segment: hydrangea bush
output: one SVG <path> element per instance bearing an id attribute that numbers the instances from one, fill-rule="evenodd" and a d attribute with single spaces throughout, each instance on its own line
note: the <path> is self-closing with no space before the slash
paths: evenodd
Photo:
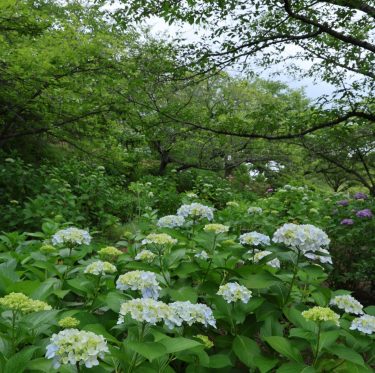
<path id="1" fill-rule="evenodd" d="M 0 308 L 2 319 L 0 327 L 1 354 L 0 371 L 9 372 L 17 365 L 22 371 L 74 373 L 78 371 L 109 372 L 280 372 L 337 372 L 372 372 L 374 361 L 375 306 L 362 305 L 348 289 L 333 289 L 328 286 L 328 276 L 336 264 L 331 252 L 331 238 L 322 224 L 294 218 L 275 222 L 275 216 L 267 207 L 247 213 L 254 203 L 242 206 L 243 202 L 226 206 L 221 210 L 216 210 L 200 201 L 181 206 L 175 215 L 146 218 L 135 233 L 126 233 L 127 241 L 104 243 L 76 227 L 51 233 L 50 237 L 39 239 L 37 235 L 1 257 Z M 307 193 L 305 188 L 295 190 L 287 188 L 280 194 Z M 354 203 L 366 203 L 367 199 L 359 198 Z M 235 209 L 242 210 L 243 221 Z M 41 249 L 49 244 L 54 250 Z"/>

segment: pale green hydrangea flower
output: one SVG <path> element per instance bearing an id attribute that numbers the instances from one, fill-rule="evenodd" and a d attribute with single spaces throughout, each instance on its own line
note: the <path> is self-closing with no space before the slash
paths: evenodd
<path id="1" fill-rule="evenodd" d="M 239 240 L 242 245 L 247 246 L 269 246 L 270 244 L 270 240 L 269 236 L 260 233 L 255 231 L 247 233 L 240 235 Z"/>
<path id="2" fill-rule="evenodd" d="M 340 325 L 339 320 L 340 316 L 334 312 L 334 311 L 327 307 L 324 307 L 316 306 L 308 310 L 302 312 L 302 315 L 305 319 L 317 322 L 330 321 L 334 322 L 338 327 Z"/>
<path id="3" fill-rule="evenodd" d="M 209 349 L 213 347 L 214 345 L 214 344 L 208 337 L 204 335 L 199 334 L 195 336 L 195 338 L 200 339 L 203 343 L 206 349 Z"/>
<path id="4" fill-rule="evenodd" d="M 58 325 L 63 328 L 73 328 L 77 327 L 80 323 L 81 322 L 77 319 L 73 317 L 66 317 L 58 321 Z"/>
<path id="5" fill-rule="evenodd" d="M 122 251 L 121 251 L 115 247 L 109 246 L 99 250 L 98 253 L 99 257 L 103 260 L 114 261 L 122 254 Z"/>
<path id="6" fill-rule="evenodd" d="M 239 204 L 237 202 L 233 201 L 230 201 L 226 203 L 226 206 L 233 207 L 239 207 Z"/>
<path id="7" fill-rule="evenodd" d="M 52 309 L 52 307 L 46 303 L 42 301 L 33 299 L 28 297 L 22 293 L 17 293 L 13 292 L 1 298 L 0 299 L 0 305 L 15 312 L 20 312 L 25 314 L 28 313 L 43 311 Z"/>
<path id="8" fill-rule="evenodd" d="M 161 245 L 173 245 L 177 243 L 177 240 L 173 238 L 169 235 L 164 233 L 151 233 L 153 234 L 149 234 L 146 238 L 142 240 L 142 245 L 152 244 Z"/>
<path id="9" fill-rule="evenodd" d="M 159 292 L 161 289 L 157 280 L 154 272 L 135 270 L 137 271 L 131 271 L 127 273 L 120 276 L 119 277 L 116 283 L 116 288 L 123 291 L 128 289 L 141 291 L 143 298 L 150 298 L 157 299 L 159 295 Z"/>
<path id="10" fill-rule="evenodd" d="M 91 237 L 89 233 L 87 231 L 73 227 L 65 229 L 59 231 L 52 236 L 52 244 L 55 245 L 67 244 L 70 245 L 89 245 L 91 241 Z"/>
<path id="11" fill-rule="evenodd" d="M 228 283 L 219 287 L 219 292 L 218 290 L 217 294 L 223 296 L 224 300 L 228 303 L 239 301 L 240 301 L 246 304 L 250 300 L 252 293 L 252 292 L 245 287 L 235 282 L 231 283 Z"/>
<path id="12" fill-rule="evenodd" d="M 39 250 L 41 250 L 39 251 L 45 254 L 51 254 L 56 252 L 56 248 L 54 246 L 47 244 L 43 245 L 42 245 Z"/>
<path id="13" fill-rule="evenodd" d="M 211 232 L 217 234 L 225 233 L 229 231 L 229 226 L 228 226 L 221 224 L 206 224 L 203 229 L 207 232 Z"/>
<path id="14" fill-rule="evenodd" d="M 105 354 L 109 352 L 106 341 L 103 336 L 87 331 L 80 331 L 76 329 L 66 329 L 61 331 L 57 334 L 53 334 L 50 340 L 50 344 L 47 345 L 46 356 L 47 359 L 53 359 L 53 367 L 56 369 L 63 365 L 69 364 L 75 366 L 76 364 L 83 365 L 88 368 L 99 365 L 98 357 L 99 358 L 103 359 Z"/>
<path id="15" fill-rule="evenodd" d="M 111 274 L 116 272 L 117 268 L 112 264 L 108 262 L 104 262 L 99 260 L 90 264 L 85 268 L 84 273 L 86 274 L 90 274 L 98 276 L 102 276 L 106 274 Z"/>
<path id="16" fill-rule="evenodd" d="M 135 260 L 139 261 L 143 261 L 149 263 L 151 263 L 154 259 L 156 256 L 156 254 L 155 254 L 149 250 L 142 250 L 142 251 L 138 253 L 135 257 Z"/>
<path id="17" fill-rule="evenodd" d="M 258 207 L 251 206 L 253 207 L 249 207 L 247 211 L 249 215 L 262 214 L 263 211 L 262 208 Z"/>

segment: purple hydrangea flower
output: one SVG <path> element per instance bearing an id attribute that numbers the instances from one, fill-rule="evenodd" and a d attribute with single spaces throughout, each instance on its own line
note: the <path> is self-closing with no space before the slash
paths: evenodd
<path id="1" fill-rule="evenodd" d="M 342 225 L 353 225 L 354 223 L 353 219 L 347 218 L 343 219 L 340 223 Z"/>
<path id="2" fill-rule="evenodd" d="M 361 199 L 367 199 L 367 195 L 366 194 L 361 192 L 358 192 L 354 194 L 353 198 L 358 200 Z"/>
<path id="3" fill-rule="evenodd" d="M 272 193 L 274 191 L 273 188 L 268 188 L 266 192 L 268 193 Z"/>
<path id="4" fill-rule="evenodd" d="M 357 211 L 356 216 L 360 218 L 371 218 L 373 215 L 371 210 L 369 209 L 363 209 L 365 210 L 361 210 Z"/>
<path id="5" fill-rule="evenodd" d="M 337 205 L 343 206 L 347 206 L 349 205 L 349 201 L 347 200 L 341 200 L 337 202 Z"/>

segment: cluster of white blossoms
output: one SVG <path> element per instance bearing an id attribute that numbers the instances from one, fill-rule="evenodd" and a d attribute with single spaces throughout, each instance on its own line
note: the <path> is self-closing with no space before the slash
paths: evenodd
<path id="1" fill-rule="evenodd" d="M 197 258 L 203 260 L 208 260 L 209 258 L 209 256 L 207 252 L 203 250 L 202 251 L 194 255 Z"/>
<path id="2" fill-rule="evenodd" d="M 145 237 L 147 238 L 142 240 L 142 245 L 152 244 L 159 245 L 172 245 L 177 243 L 177 240 L 173 238 L 169 235 L 164 233 L 152 233 Z"/>
<path id="3" fill-rule="evenodd" d="M 171 312 L 170 317 L 166 320 L 166 324 L 169 328 L 173 328 L 175 326 L 181 326 L 184 321 L 190 326 L 194 323 L 198 323 L 202 324 L 207 327 L 209 325 L 216 327 L 216 321 L 213 315 L 211 308 L 204 304 L 194 304 L 188 301 L 180 301 L 169 304 Z"/>
<path id="4" fill-rule="evenodd" d="M 266 235 L 253 231 L 254 232 L 245 233 L 241 235 L 240 234 L 239 240 L 242 245 L 255 246 L 269 246 L 270 244 L 270 238 Z"/>
<path id="5" fill-rule="evenodd" d="M 249 257 L 249 260 L 254 261 L 252 262 L 257 263 L 260 261 L 264 258 L 272 254 L 272 252 L 270 251 L 265 250 L 261 251 L 259 250 L 255 250 L 254 253 L 254 259 L 252 256 L 252 251 L 248 251 L 246 254 L 250 256 L 251 254 L 251 257 Z M 266 262 L 266 264 L 274 268 L 280 268 L 281 262 L 280 264 L 280 260 L 277 258 L 275 258 L 271 260 Z"/>
<path id="6" fill-rule="evenodd" d="M 313 261 L 318 261 L 323 264 L 330 263 L 328 264 L 333 264 L 332 258 L 330 255 L 329 251 L 326 249 L 320 248 L 318 253 L 322 253 L 326 255 L 319 255 L 315 253 L 310 252 L 304 253 L 305 257 Z"/>
<path id="7" fill-rule="evenodd" d="M 103 359 L 105 354 L 109 352 L 106 341 L 103 336 L 87 331 L 82 331 L 75 329 L 66 329 L 61 331 L 57 334 L 53 334 L 50 340 L 50 344 L 47 345 L 46 356 L 47 359 L 53 359 L 53 367 L 57 370 L 61 365 L 70 364 L 74 366 L 77 364 L 84 365 L 88 368 L 99 365 L 98 357 L 99 358 Z"/>
<path id="8" fill-rule="evenodd" d="M 363 310 L 363 305 L 350 295 L 337 295 L 330 301 L 330 305 L 336 306 L 338 308 L 345 311 L 346 313 L 350 313 L 358 315 L 362 315 L 364 313 Z"/>
<path id="9" fill-rule="evenodd" d="M 164 321 L 170 317 L 171 313 L 169 306 L 163 302 L 148 298 L 143 298 L 141 299 L 133 299 L 124 303 L 122 303 L 120 308 L 119 317 L 117 324 L 121 324 L 124 323 L 124 317 L 128 314 L 130 314 L 131 318 L 137 321 L 142 322 L 146 322 L 150 324 L 155 325 L 156 323 Z"/>
<path id="10" fill-rule="evenodd" d="M 83 245 L 81 244 L 89 245 L 91 241 L 91 237 L 89 233 L 87 231 L 73 227 L 65 229 L 64 229 L 57 232 L 52 236 L 52 244 L 55 245 L 65 244 L 72 245 Z"/>
<path id="11" fill-rule="evenodd" d="M 85 274 L 90 274 L 98 276 L 103 276 L 101 275 L 116 273 L 117 269 L 114 265 L 108 262 L 99 260 L 87 265 L 87 266 L 84 271 Z"/>
<path id="12" fill-rule="evenodd" d="M 168 215 L 159 219 L 157 223 L 157 226 L 163 228 L 174 228 L 183 226 L 185 222 L 185 220 L 183 216 L 173 215 Z"/>
<path id="13" fill-rule="evenodd" d="M 277 229 L 273 236 L 272 240 L 276 243 L 282 243 L 296 251 L 300 251 L 303 253 L 321 251 L 322 247 L 329 246 L 330 240 L 325 232 L 319 228 L 309 224 L 301 225 L 291 223 L 287 223 Z"/>
<path id="14" fill-rule="evenodd" d="M 221 224 L 208 224 L 204 226 L 203 230 L 207 232 L 211 232 L 217 234 L 225 233 L 229 231 L 229 226 L 228 226 Z"/>
<path id="15" fill-rule="evenodd" d="M 249 213 L 247 214 L 253 215 L 258 214 L 262 214 L 263 211 L 262 208 L 253 206 L 251 207 L 249 207 L 247 211 Z"/>
<path id="16" fill-rule="evenodd" d="M 116 288 L 119 290 L 126 290 L 128 289 L 141 291 L 143 298 L 150 298 L 157 299 L 159 295 L 159 292 L 161 289 L 157 280 L 154 272 L 135 270 L 137 271 L 131 271 L 125 274 L 119 276 L 116 283 Z"/>
<path id="17" fill-rule="evenodd" d="M 171 329 L 177 326 L 181 326 L 184 321 L 190 325 L 194 323 L 200 323 L 206 326 L 210 325 L 216 328 L 216 321 L 213 316 L 212 310 L 207 306 L 203 304 L 193 304 L 189 302 L 175 302 L 168 305 L 166 303 L 152 299 L 146 299 L 133 299 L 122 304 L 120 308 L 119 317 L 117 324 L 124 323 L 124 317 L 128 314 L 130 314 L 131 318 L 140 322 L 146 322 L 153 325 L 159 322 L 164 322 L 167 327 Z"/>
<path id="18" fill-rule="evenodd" d="M 366 334 L 373 334 L 375 331 L 375 316 L 367 315 L 367 314 L 354 319 L 351 324 L 350 329 L 353 330 L 357 330 Z"/>
<path id="19" fill-rule="evenodd" d="M 212 221 L 213 219 L 213 213 L 214 209 L 210 207 L 203 205 L 199 203 L 191 203 L 193 204 L 186 205 L 182 205 L 177 211 L 177 215 L 185 218 L 202 219 L 206 218 L 207 220 Z"/>
<path id="20" fill-rule="evenodd" d="M 252 293 L 252 292 L 245 287 L 235 282 L 231 283 L 228 283 L 219 287 L 219 292 L 218 290 L 217 294 L 223 296 L 224 300 L 228 303 L 239 301 L 240 301 L 246 304 L 250 300 Z"/>
<path id="21" fill-rule="evenodd" d="M 138 261 L 142 261 L 147 262 L 149 263 L 153 261 L 156 256 L 156 254 L 155 254 L 149 250 L 145 250 L 147 249 L 141 251 L 135 256 L 135 260 Z"/>

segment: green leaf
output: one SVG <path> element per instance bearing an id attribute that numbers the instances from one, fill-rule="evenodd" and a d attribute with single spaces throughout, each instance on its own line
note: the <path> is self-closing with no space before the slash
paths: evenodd
<path id="1" fill-rule="evenodd" d="M 167 354 L 168 353 L 176 353 L 176 352 L 188 350 L 202 345 L 200 342 L 182 337 L 171 338 L 167 337 L 160 340 L 159 339 L 159 343 L 163 345 L 166 349 Z"/>
<path id="2" fill-rule="evenodd" d="M 305 364 L 293 363 L 288 363 L 284 364 L 275 372 L 280 373 L 315 373 L 316 371 L 313 367 L 304 365 Z"/>
<path id="3" fill-rule="evenodd" d="M 6 363 L 5 366 L 3 373 L 20 373 L 24 372 L 27 367 L 28 362 L 30 361 L 35 351 L 39 349 L 39 347 L 38 347 L 32 346 L 34 347 L 27 347 L 21 351 L 12 356 Z"/>
<path id="4" fill-rule="evenodd" d="M 255 366 L 259 369 L 261 373 L 266 373 L 272 369 L 279 361 L 278 359 L 273 358 L 266 356 L 260 355 L 258 355 L 254 357 L 254 362 Z"/>
<path id="5" fill-rule="evenodd" d="M 365 365 L 362 356 L 353 350 L 342 345 L 337 345 L 331 346 L 326 348 L 326 350 L 330 352 L 344 360 L 349 361 L 353 363 L 364 367 Z"/>
<path id="6" fill-rule="evenodd" d="M 322 349 L 330 346 L 336 341 L 340 334 L 340 331 L 336 330 L 331 331 L 323 332 L 322 332 L 320 336 L 320 349 Z"/>
<path id="7" fill-rule="evenodd" d="M 193 303 L 196 303 L 198 296 L 197 292 L 194 288 L 185 286 L 187 287 L 182 287 L 177 290 L 173 289 L 168 289 L 168 293 L 171 297 L 173 301 L 189 301 Z"/>
<path id="8" fill-rule="evenodd" d="M 127 341 L 127 339 L 124 343 L 125 348 L 129 348 L 144 357 L 150 361 L 161 357 L 162 356 L 167 354 L 167 350 L 165 346 L 162 344 L 158 342 L 145 342 Z"/>
<path id="9" fill-rule="evenodd" d="M 233 366 L 233 365 L 231 361 L 227 355 L 221 354 L 218 354 L 214 355 L 210 355 L 209 357 L 209 361 L 208 368 L 215 369 L 219 369 Z"/>
<path id="10" fill-rule="evenodd" d="M 272 285 L 281 281 L 281 280 L 274 276 L 270 273 L 268 271 L 264 271 L 256 274 L 243 276 L 246 277 L 242 281 L 247 288 L 251 289 L 257 289 L 268 288 Z"/>
<path id="11" fill-rule="evenodd" d="M 100 324 L 86 324 L 82 329 L 84 330 L 93 332 L 100 335 L 103 335 L 107 340 L 112 342 L 116 344 L 120 344 L 120 342 L 106 330 L 104 326 Z"/>
<path id="12" fill-rule="evenodd" d="M 303 362 L 300 352 L 293 346 L 289 340 L 283 337 L 277 336 L 269 336 L 271 337 L 266 337 L 265 340 L 272 348 L 281 354 L 289 359 L 293 360 L 297 362 Z"/>
<path id="13" fill-rule="evenodd" d="M 242 363 L 243 363 L 248 367 L 254 367 L 254 358 L 261 353 L 259 347 L 255 341 L 245 336 L 237 335 L 233 342 L 233 350 L 236 355 Z"/>

